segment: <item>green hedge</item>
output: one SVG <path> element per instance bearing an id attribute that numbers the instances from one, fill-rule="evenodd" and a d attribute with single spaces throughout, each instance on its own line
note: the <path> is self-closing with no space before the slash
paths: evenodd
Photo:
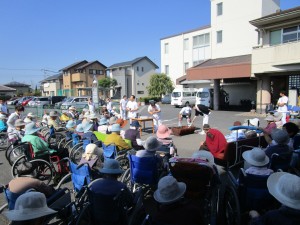
<path id="1" fill-rule="evenodd" d="M 149 101 L 152 100 L 157 101 L 155 102 L 160 102 L 161 101 L 161 97 L 141 97 L 140 99 L 139 97 L 139 102 L 145 102 L 145 104 L 149 104 Z"/>

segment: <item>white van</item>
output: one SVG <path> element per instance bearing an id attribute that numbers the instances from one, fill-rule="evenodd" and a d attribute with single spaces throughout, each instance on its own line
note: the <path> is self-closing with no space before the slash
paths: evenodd
<path id="1" fill-rule="evenodd" d="M 196 95 L 196 104 L 201 104 L 206 106 L 210 108 L 213 108 L 213 88 L 202 88 L 198 89 L 198 91 Z"/>
<path id="2" fill-rule="evenodd" d="M 176 107 L 183 106 L 187 103 L 189 103 L 191 105 L 195 105 L 196 101 L 196 94 L 198 89 L 192 88 L 175 88 L 172 93 L 171 98 L 171 105 L 172 105 Z"/>

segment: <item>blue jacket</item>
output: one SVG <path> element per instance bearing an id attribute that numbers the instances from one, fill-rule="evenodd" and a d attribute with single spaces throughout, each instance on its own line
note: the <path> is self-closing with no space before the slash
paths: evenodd
<path id="1" fill-rule="evenodd" d="M 2 120 L 0 120 L 0 132 L 6 132 L 7 131 L 7 127 L 6 123 Z"/>

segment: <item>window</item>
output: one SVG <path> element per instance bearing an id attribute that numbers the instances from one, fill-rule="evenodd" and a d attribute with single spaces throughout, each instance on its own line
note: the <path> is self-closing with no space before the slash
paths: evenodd
<path id="1" fill-rule="evenodd" d="M 137 94 L 144 94 L 144 91 L 137 91 Z"/>
<path id="2" fill-rule="evenodd" d="M 141 69 L 142 73 L 144 70 L 144 68 L 142 66 Z"/>
<path id="3" fill-rule="evenodd" d="M 96 74 L 99 75 L 103 75 L 104 74 L 103 70 L 96 70 Z"/>
<path id="4" fill-rule="evenodd" d="M 184 72 L 186 72 L 186 71 L 189 67 L 189 63 L 187 62 L 185 63 L 184 64 Z"/>
<path id="5" fill-rule="evenodd" d="M 167 54 L 169 53 L 169 45 L 170 44 L 166 43 L 164 45 L 164 53 Z"/>
<path id="6" fill-rule="evenodd" d="M 137 68 L 137 71 L 139 71 L 139 67 L 137 66 L 136 70 Z"/>
<path id="7" fill-rule="evenodd" d="M 291 27 L 285 28 L 279 30 L 275 30 L 270 32 L 270 45 L 278 45 L 278 44 L 291 42 L 298 41 L 300 40 L 300 26 L 295 26 Z"/>
<path id="8" fill-rule="evenodd" d="M 217 43 L 222 43 L 222 31 L 217 31 Z"/>
<path id="9" fill-rule="evenodd" d="M 299 32 L 298 26 L 293 26 L 295 27 L 284 28 L 282 34 L 282 42 L 284 43 L 296 41 L 298 40 L 298 35 L 300 31 Z"/>
<path id="10" fill-rule="evenodd" d="M 93 69 L 89 69 L 89 74 L 93 74 Z"/>
<path id="11" fill-rule="evenodd" d="M 139 83 L 136 84 L 139 85 Z"/>
<path id="12" fill-rule="evenodd" d="M 165 74 L 168 75 L 169 75 L 169 65 L 165 65 Z"/>
<path id="13" fill-rule="evenodd" d="M 173 92 L 172 95 L 172 97 L 181 97 L 181 92 Z"/>
<path id="14" fill-rule="evenodd" d="M 189 41 L 188 43 L 189 39 L 187 37 L 185 40 L 184 38 L 183 45 L 184 50 L 188 50 L 189 48 Z"/>
<path id="15" fill-rule="evenodd" d="M 206 46 L 210 44 L 210 35 L 211 34 L 208 33 L 204 34 L 196 36 L 193 37 L 193 48 L 196 48 Z"/>
<path id="16" fill-rule="evenodd" d="M 183 97 L 188 97 L 192 96 L 192 92 L 183 92 Z"/>
<path id="17" fill-rule="evenodd" d="M 144 86 L 144 83 L 142 83 L 142 86 Z"/>
<path id="18" fill-rule="evenodd" d="M 281 30 L 274 30 L 276 31 L 271 31 L 270 34 L 270 45 L 274 45 L 281 44 Z"/>
<path id="19" fill-rule="evenodd" d="M 221 16 L 223 13 L 223 3 L 221 2 L 217 4 L 217 16 Z"/>

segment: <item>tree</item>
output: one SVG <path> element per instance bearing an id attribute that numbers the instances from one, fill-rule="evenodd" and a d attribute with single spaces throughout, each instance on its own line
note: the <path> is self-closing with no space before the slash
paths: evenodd
<path id="1" fill-rule="evenodd" d="M 104 91 L 105 95 L 107 95 L 107 92 L 111 89 L 112 89 L 114 93 L 115 91 L 115 86 L 118 84 L 116 79 L 112 78 L 105 77 L 107 78 L 103 78 L 98 81 L 99 88 L 100 86 Z"/>
<path id="2" fill-rule="evenodd" d="M 158 96 L 160 97 L 165 94 L 170 93 L 173 91 L 174 87 L 173 83 L 170 78 L 170 77 L 165 74 L 161 73 L 162 74 L 153 74 L 150 79 L 150 84 L 147 88 L 150 96 Z"/>

